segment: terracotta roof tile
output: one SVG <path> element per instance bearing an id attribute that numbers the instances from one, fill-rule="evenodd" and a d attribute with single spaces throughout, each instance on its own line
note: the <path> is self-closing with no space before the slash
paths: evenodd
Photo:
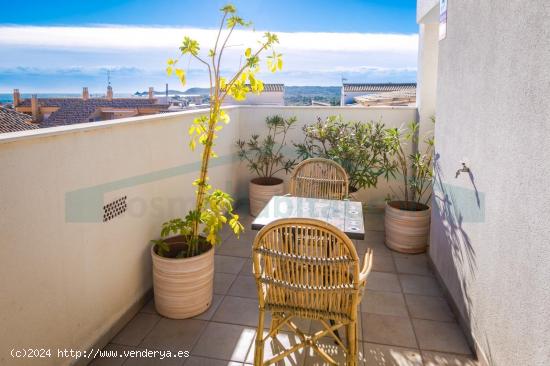
<path id="1" fill-rule="evenodd" d="M 19 131 L 29 130 L 38 128 L 38 126 L 32 123 L 32 117 L 23 113 L 19 113 L 14 110 L 2 107 L 0 107 L 0 133 L 12 132 Z"/>
<path id="2" fill-rule="evenodd" d="M 407 90 L 416 89 L 416 83 L 343 83 L 344 92 L 388 92 L 402 90 Z"/>
<path id="3" fill-rule="evenodd" d="M 128 98 L 116 98 L 111 101 L 101 98 L 93 98 L 86 100 L 78 98 L 38 98 L 38 104 L 42 107 L 59 107 L 59 109 L 51 114 L 46 121 L 40 123 L 40 127 L 48 127 L 88 122 L 91 115 L 99 108 L 110 108 L 131 109 L 141 107 L 148 107 L 161 109 L 165 109 L 169 106 L 156 104 L 156 99 Z M 29 99 L 24 99 L 19 106 L 31 106 L 31 100 Z"/>

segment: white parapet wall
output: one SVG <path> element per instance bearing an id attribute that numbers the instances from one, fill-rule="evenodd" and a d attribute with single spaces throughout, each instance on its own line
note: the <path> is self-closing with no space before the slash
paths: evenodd
<path id="1" fill-rule="evenodd" d="M 346 121 L 380 121 L 388 127 L 403 127 L 408 123 L 416 120 L 416 107 L 354 107 L 296 106 L 242 106 L 240 112 L 240 134 L 243 139 L 248 139 L 251 134 L 259 134 L 263 136 L 267 130 L 265 126 L 266 116 L 280 115 L 286 118 L 296 116 L 297 122 L 287 136 L 288 147 L 295 153 L 292 142 L 304 142 L 303 126 L 316 122 L 318 118 L 324 119 L 332 115 L 340 115 Z M 370 188 L 357 192 L 356 197 L 372 208 L 383 208 L 385 196 L 392 193 L 389 185 L 384 179 L 380 179 L 378 186 L 374 188 Z M 240 198 L 247 196 L 248 182 L 254 176 L 241 164 L 240 168 L 238 193 Z M 284 180 L 288 190 L 288 176 L 283 173 L 277 175 Z M 397 193 L 400 186 L 393 180 L 389 182 Z"/>
<path id="2" fill-rule="evenodd" d="M 187 111 L 176 113 L 132 118 L 5 134 L 0 135 L 0 320 L 0 364 L 27 365 L 29 359 L 12 359 L 10 349 L 25 347 L 84 350 L 109 340 L 151 290 L 150 240 L 157 237 L 162 222 L 185 212 L 193 205 L 194 189 L 190 183 L 198 176 L 199 152 L 191 153 L 188 147 L 188 128 L 193 119 L 205 111 Z M 213 160 L 210 172 L 211 183 L 241 199 L 246 200 L 248 181 L 251 176 L 236 157 L 236 139 L 248 137 L 251 132 L 265 134 L 265 118 L 270 115 L 297 116 L 298 124 L 288 137 L 295 141 L 302 141 L 301 125 L 338 113 L 350 120 L 381 120 L 390 126 L 397 127 L 415 118 L 416 108 L 261 107 L 257 106 L 226 107 L 232 121 L 221 132 L 215 148 L 219 158 Z M 114 211 L 126 205 L 126 211 L 104 223 L 104 206 L 114 202 L 120 203 Z M 388 191 L 382 184 L 379 189 L 369 190 L 358 195 L 367 200 L 379 201 Z M 76 360 L 52 358 L 41 360 L 44 365 L 70 364 Z"/>
<path id="3" fill-rule="evenodd" d="M 193 118 L 202 112 L 193 111 L 118 120 L 0 135 L 0 281 L 1 285 L 0 308 L 0 365 L 28 365 L 29 359 L 11 359 L 11 348 L 35 348 L 84 350 L 113 336 L 119 321 L 150 291 L 152 284 L 149 240 L 158 237 L 161 223 L 191 207 L 195 193 L 191 183 L 197 176 L 199 155 L 189 151 L 187 130 Z M 238 109 L 228 108 L 228 113 L 235 122 L 225 127 L 217 146 L 221 160 L 211 168 L 211 182 L 233 194 L 236 180 L 235 163 L 228 153 L 238 135 Z M 102 206 L 126 196 L 127 212 L 104 223 Z M 71 364 L 75 359 L 41 359 L 41 365 Z"/>

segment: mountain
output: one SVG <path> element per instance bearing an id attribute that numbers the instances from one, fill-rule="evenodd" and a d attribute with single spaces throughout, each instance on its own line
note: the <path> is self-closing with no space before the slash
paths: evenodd
<path id="1" fill-rule="evenodd" d="M 285 105 L 311 105 L 312 100 L 325 103 L 332 105 L 340 105 L 341 87 L 339 86 L 331 86 L 327 87 L 319 86 L 285 86 Z"/>
<path id="2" fill-rule="evenodd" d="M 186 95 L 190 94 L 201 95 L 209 95 L 209 89 L 207 88 L 199 88 L 195 87 L 189 89 L 185 91 L 173 90 L 169 89 L 168 92 L 169 95 Z M 133 94 L 136 96 L 146 96 L 148 95 L 148 91 L 137 91 Z M 155 95 L 164 96 L 166 92 L 164 91 L 155 90 L 154 93 Z"/>

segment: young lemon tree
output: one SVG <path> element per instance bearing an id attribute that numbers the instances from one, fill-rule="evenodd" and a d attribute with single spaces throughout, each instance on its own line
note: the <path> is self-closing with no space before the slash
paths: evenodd
<path id="1" fill-rule="evenodd" d="M 195 208 L 189 212 L 184 219 L 178 218 L 165 223 L 161 232 L 161 238 L 173 234 L 178 234 L 183 236 L 187 244 L 187 250 L 172 254 L 169 247 L 163 240 L 156 241 L 158 255 L 182 257 L 188 257 L 200 254 L 200 246 L 205 242 L 211 245 L 219 244 L 221 240 L 220 231 L 226 223 L 237 236 L 242 232 L 243 228 L 239 221 L 239 216 L 233 211 L 233 197 L 219 189 L 214 189 L 208 182 L 208 171 L 210 159 L 217 156 L 213 149 L 217 135 L 224 125 L 230 122 L 229 115 L 220 107 L 228 95 L 236 100 L 244 100 L 249 92 L 260 94 L 263 90 L 263 82 L 256 77 L 260 69 L 260 55 L 270 51 L 267 61 L 267 69 L 273 72 L 283 69 L 282 55 L 273 48 L 278 42 L 277 35 L 266 32 L 256 48 L 246 48 L 239 69 L 231 76 L 222 76 L 222 67 L 223 55 L 236 28 L 249 27 L 251 23 L 241 18 L 233 5 L 226 5 L 221 9 L 222 17 L 214 46 L 208 50 L 207 55 L 201 55 L 199 42 L 186 36 L 179 48 L 179 57 L 167 61 L 167 74 L 177 76 L 183 86 L 186 82 L 186 71 L 178 66 L 183 57 L 189 57 L 203 64 L 207 69 L 210 82 L 210 107 L 208 113 L 195 118 L 189 129 L 190 141 L 189 145 L 192 151 L 199 146 L 203 149 L 199 176 L 193 183 L 196 188 L 196 197 Z"/>

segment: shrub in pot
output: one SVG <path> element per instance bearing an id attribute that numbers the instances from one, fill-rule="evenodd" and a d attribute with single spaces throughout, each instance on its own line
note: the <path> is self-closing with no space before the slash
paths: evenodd
<path id="1" fill-rule="evenodd" d="M 433 156 L 434 140 L 431 134 L 423 139 L 423 152 L 418 151 L 411 154 L 404 153 L 406 146 L 410 144 L 416 145 L 418 141 L 418 123 L 412 121 L 405 130 L 395 129 L 389 130 L 388 136 L 394 163 L 392 174 L 401 180 L 400 192 L 393 197 L 400 197 L 394 200 L 388 199 L 385 208 L 385 243 L 389 248 L 402 253 L 420 253 L 426 251 L 429 236 L 431 211 L 428 205 L 432 195 L 431 186 L 433 178 Z"/>
<path id="2" fill-rule="evenodd" d="M 346 170 L 349 180 L 349 192 L 353 193 L 363 188 L 376 187 L 379 177 L 389 177 L 393 165 L 389 154 L 390 150 L 387 138 L 387 129 L 383 123 L 377 122 L 344 121 L 340 116 L 330 116 L 323 121 L 320 117 L 316 123 L 308 124 L 303 127 L 305 138 L 303 143 L 295 144 L 299 158 L 303 159 L 318 157 L 330 159 L 338 163 Z"/>
<path id="3" fill-rule="evenodd" d="M 268 131 L 266 136 L 262 138 L 257 134 L 252 135 L 248 141 L 238 140 L 237 145 L 239 149 L 238 155 L 241 160 L 245 162 L 249 170 L 257 176 L 249 182 L 249 192 L 250 212 L 252 216 L 257 216 L 274 195 L 284 195 L 284 189 L 283 180 L 274 175 L 282 171 L 288 173 L 295 164 L 295 160 L 284 158 L 283 151 L 286 146 L 286 137 L 289 130 L 296 122 L 296 117 L 286 119 L 278 115 L 266 117 L 266 124 Z"/>
<path id="4" fill-rule="evenodd" d="M 277 35 L 266 33 L 255 51 L 250 48 L 244 49 L 243 62 L 232 77 L 221 77 L 222 55 L 235 28 L 250 25 L 237 15 L 235 7 L 228 5 L 221 9 L 222 17 L 214 47 L 208 51 L 207 56 L 200 55 L 199 42 L 186 36 L 181 44 L 179 58 L 168 60 L 167 71 L 168 75 L 174 74 L 185 84 L 185 71 L 177 67 L 181 58 L 187 56 L 207 66 L 210 83 L 210 107 L 208 111 L 194 120 L 189 129 L 191 150 L 201 145 L 201 164 L 199 176 L 192 184 L 196 187 L 195 206 L 184 218 L 177 218 L 164 223 L 161 232 L 161 239 L 154 240 L 151 250 L 153 265 L 153 281 L 156 309 L 163 316 L 179 319 L 195 316 L 207 310 L 211 303 L 213 290 L 214 262 L 214 253 L 213 246 L 221 242 L 220 232 L 226 224 L 238 236 L 244 228 L 239 221 L 239 216 L 234 213 L 232 204 L 233 200 L 230 195 L 208 184 L 208 171 L 210 159 L 216 156 L 213 148 L 217 134 L 229 121 L 229 117 L 221 108 L 224 99 L 229 95 L 237 100 L 244 100 L 248 92 L 261 93 L 264 84 L 255 77 L 259 69 L 260 54 L 270 49 L 273 53 L 268 59 L 268 68 L 274 72 L 282 67 L 281 55 L 274 51 L 273 47 L 278 41 Z"/>

